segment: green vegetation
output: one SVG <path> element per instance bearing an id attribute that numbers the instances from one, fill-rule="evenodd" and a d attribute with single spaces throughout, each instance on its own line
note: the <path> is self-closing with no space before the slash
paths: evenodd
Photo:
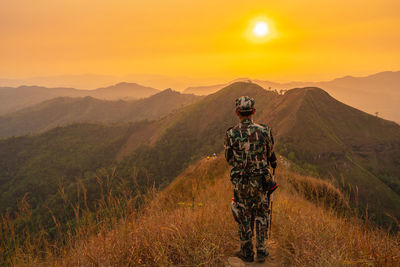
<path id="1" fill-rule="evenodd" d="M 132 122 L 144 120 L 155 120 L 166 115 L 175 110 L 201 99 L 193 95 L 183 94 L 168 89 L 152 96 L 148 98 L 133 101 L 125 101 L 121 100 L 115 101 L 109 101 L 96 99 L 91 97 L 79 98 L 74 98 L 62 97 L 49 100 L 36 105 L 5 116 L 0 116 L 0 138 L 41 132 L 55 127 L 68 125 L 72 123 L 95 122 L 107 123 L 124 122 Z"/>
<path id="2" fill-rule="evenodd" d="M 53 216 L 65 223 L 69 220 L 67 215 L 64 219 L 62 198 L 59 187 L 63 187 L 66 195 L 75 195 L 80 183 L 86 184 L 88 200 L 93 200 L 97 193 L 92 187 L 98 169 L 109 166 L 113 163 L 116 154 L 129 135 L 147 122 L 130 125 L 120 125 L 106 126 L 91 124 L 77 124 L 62 128 L 56 128 L 42 135 L 18 137 L 0 141 L 0 155 L 2 159 L 0 163 L 0 210 L 3 214 L 7 209 L 11 214 L 18 209 L 18 201 L 24 199 L 32 208 L 32 215 L 29 223 L 32 227 L 33 232 L 38 231 L 43 228 L 48 230 L 54 228 Z M 51 230 L 49 234 L 55 234 Z"/>
<path id="3" fill-rule="evenodd" d="M 286 131 L 278 137 L 277 149 L 283 155 L 288 158 L 305 172 L 327 179 L 334 179 L 336 185 L 346 191 L 351 186 L 352 204 L 359 203 L 360 208 L 365 211 L 368 206 L 370 218 L 382 225 L 396 229 L 396 223 L 386 213 L 396 217 L 400 216 L 400 196 L 394 189 L 400 175 L 400 170 L 396 161 L 400 156 L 400 126 L 395 123 L 383 120 L 367 114 L 343 104 L 330 97 L 326 92 L 317 88 L 290 89 L 284 96 L 286 104 L 284 109 L 278 107 L 270 124 L 277 125 Z M 282 121 L 286 121 L 286 125 L 279 125 Z"/>

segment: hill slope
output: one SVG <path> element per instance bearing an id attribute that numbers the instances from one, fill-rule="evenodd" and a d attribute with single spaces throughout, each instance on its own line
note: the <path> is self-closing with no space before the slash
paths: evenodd
<path id="1" fill-rule="evenodd" d="M 140 120 L 155 120 L 166 115 L 172 111 L 194 102 L 200 98 L 193 95 L 183 94 L 168 89 L 147 98 L 134 101 L 109 101 L 96 99 L 91 97 L 79 98 L 70 98 L 62 97 L 46 101 L 34 106 L 4 116 L 0 116 L 0 138 L 2 138 L 40 132 L 46 130 L 59 126 L 67 125 L 76 122 L 99 122 L 103 123 L 124 122 L 134 122 Z"/>
<path id="2" fill-rule="evenodd" d="M 144 127 L 148 123 L 142 122 L 137 124 L 105 126 L 93 124 L 76 124 L 65 127 L 59 127 L 37 136 L 25 136 L 0 140 L 0 155 L 2 159 L 0 163 L 0 212 L 3 216 L 7 209 L 11 214 L 18 210 L 21 199 L 25 199 L 33 210 L 32 217 L 23 223 L 30 226 L 33 233 L 42 228 L 54 234 L 54 223 L 52 217 L 64 223 L 69 220 L 67 214 L 63 214 L 64 208 L 60 187 L 65 186 L 65 193 L 73 199 L 73 204 L 77 201 L 75 197 L 81 183 L 87 186 L 87 201 L 91 200 L 101 193 L 93 189 L 96 179 L 96 172 L 115 163 L 115 158 L 120 148 L 132 133 Z"/>
<path id="3" fill-rule="evenodd" d="M 320 89 L 312 88 L 289 90 L 283 97 L 282 102 L 286 104 L 284 109 L 281 105 L 265 117 L 271 126 L 276 125 L 277 137 L 279 141 L 277 148 L 284 155 L 289 157 L 304 168 L 314 170 L 322 176 L 327 177 L 331 175 L 337 179 L 344 178 L 346 182 L 357 188 L 360 199 L 365 205 L 367 201 L 370 207 L 373 207 L 375 214 L 382 210 L 399 217 L 400 195 L 400 172 L 398 159 L 400 155 L 400 128 L 398 124 L 380 119 L 350 107 L 334 99 Z M 300 104 L 287 106 L 293 99 Z"/>
<path id="4" fill-rule="evenodd" d="M 43 101 L 58 97 L 81 97 L 90 96 L 102 99 L 112 100 L 123 99 L 135 99 L 148 97 L 160 91 L 159 90 L 149 87 L 142 86 L 135 83 L 120 83 L 109 87 L 101 88 L 94 90 L 79 90 L 72 88 L 49 88 L 37 86 L 22 86 L 14 88 L 12 87 L 0 87 L 0 115 L 1 115 L 16 111 L 23 108 L 37 104 Z"/>

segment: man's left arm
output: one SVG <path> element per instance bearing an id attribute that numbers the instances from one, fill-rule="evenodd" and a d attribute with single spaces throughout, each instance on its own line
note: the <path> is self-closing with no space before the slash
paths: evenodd
<path id="1" fill-rule="evenodd" d="M 224 141 L 225 157 L 228 164 L 233 165 L 233 150 L 231 142 L 231 139 L 227 131 L 225 135 Z"/>

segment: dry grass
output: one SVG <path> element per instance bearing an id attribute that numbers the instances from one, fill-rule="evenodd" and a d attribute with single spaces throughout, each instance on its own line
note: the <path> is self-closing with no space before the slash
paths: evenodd
<path id="1" fill-rule="evenodd" d="M 197 265 L 210 266 L 223 266 L 225 260 L 238 245 L 237 228 L 230 211 L 230 205 L 232 190 L 228 176 L 227 167 L 221 157 L 209 160 L 202 160 L 189 168 L 161 193 L 150 191 L 147 198 L 146 207 L 138 213 L 132 213 L 128 216 L 116 221 L 111 231 L 109 223 L 98 226 L 96 231 L 87 238 L 75 239 L 70 243 L 66 254 L 59 256 L 50 255 L 44 260 L 39 261 L 44 266 L 189 266 Z M 272 236 L 277 245 L 278 255 L 274 255 L 280 262 L 296 266 L 397 266 L 400 261 L 400 236 L 390 236 L 387 232 L 372 227 L 366 223 L 337 211 L 348 206 L 347 199 L 337 189 L 327 182 L 303 176 L 282 169 L 278 171 L 277 179 L 281 186 L 275 194 Z M 15 261 L 16 265 L 30 265 L 25 257 L 17 257 Z M 39 263 L 36 259 L 35 265 Z"/>
<path id="2" fill-rule="evenodd" d="M 187 170 L 165 190 L 161 193 L 153 192 L 151 201 L 147 207 L 128 222 L 123 223 L 112 231 L 105 232 L 82 242 L 75 249 L 71 254 L 58 263 L 67 266 L 124 266 L 135 265 L 158 266 L 191 266 L 196 265 L 211 266 L 222 265 L 226 254 L 232 251 L 236 245 L 235 238 L 236 232 L 231 216 L 230 206 L 225 204 L 230 203 L 231 196 L 226 177 L 226 168 L 219 159 L 212 159 L 208 161 L 204 160 Z"/>
<path id="3" fill-rule="evenodd" d="M 345 215 L 350 215 L 351 209 L 349 201 L 349 196 L 342 193 L 339 189 L 334 186 L 328 181 L 308 176 L 301 175 L 287 169 L 279 169 L 279 182 L 283 188 L 292 193 L 296 193 L 301 196 L 305 199 L 311 201 L 316 205 L 330 210 L 334 210 L 338 213 Z"/>

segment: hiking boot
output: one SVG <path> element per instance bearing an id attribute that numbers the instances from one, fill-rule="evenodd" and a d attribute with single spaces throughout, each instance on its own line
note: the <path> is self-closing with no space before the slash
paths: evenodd
<path id="1" fill-rule="evenodd" d="M 266 250 L 264 251 L 257 251 L 256 260 L 258 262 L 264 262 L 266 258 L 269 254 L 270 253 Z"/>
<path id="2" fill-rule="evenodd" d="M 239 252 L 238 250 L 235 254 L 235 256 L 236 256 L 245 262 L 253 262 L 254 260 L 254 255 L 247 255 L 245 254 L 240 250 Z M 252 253 L 254 254 L 254 252 Z"/>

